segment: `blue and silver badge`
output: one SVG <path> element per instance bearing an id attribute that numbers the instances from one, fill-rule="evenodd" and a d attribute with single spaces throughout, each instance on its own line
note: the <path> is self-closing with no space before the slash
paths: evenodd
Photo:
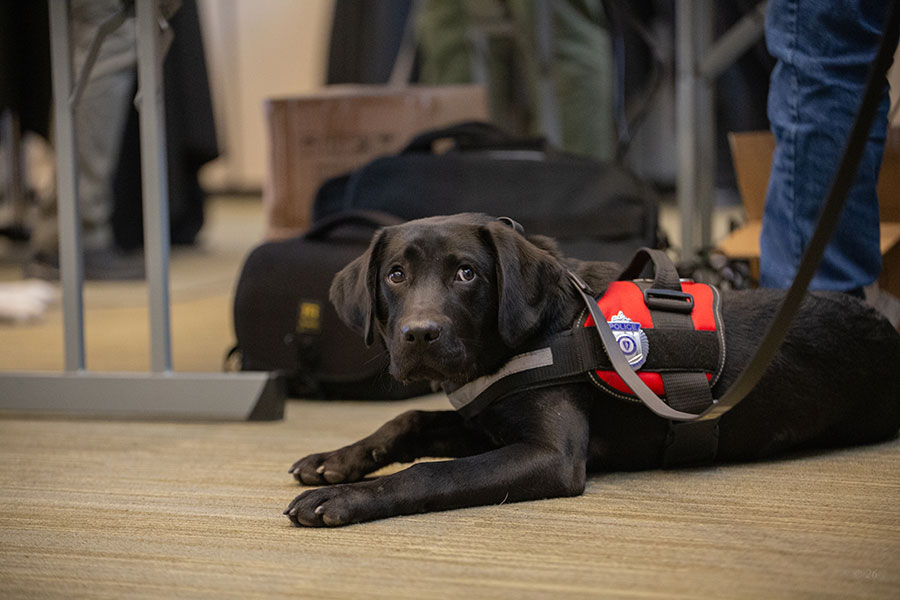
<path id="1" fill-rule="evenodd" d="M 619 311 L 608 323 L 614 335 L 620 349 L 633 369 L 637 370 L 646 362 L 649 346 L 648 338 L 641 328 L 641 324 L 633 321 Z"/>

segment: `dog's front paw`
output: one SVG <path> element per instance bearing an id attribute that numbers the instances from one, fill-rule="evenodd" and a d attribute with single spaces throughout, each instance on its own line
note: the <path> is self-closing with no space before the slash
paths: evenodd
<path id="1" fill-rule="evenodd" d="M 320 527 L 326 526 L 330 527 L 341 526 L 372 519 L 365 507 L 367 495 L 352 485 L 337 486 L 306 491 L 293 500 L 284 512 L 294 526 Z"/>
<path id="2" fill-rule="evenodd" d="M 376 453 L 357 446 L 349 446 L 336 451 L 324 453 L 313 454 L 299 460 L 292 465 L 289 471 L 295 478 L 299 482 L 306 485 L 324 485 L 359 481 L 367 474 L 377 469 Z"/>

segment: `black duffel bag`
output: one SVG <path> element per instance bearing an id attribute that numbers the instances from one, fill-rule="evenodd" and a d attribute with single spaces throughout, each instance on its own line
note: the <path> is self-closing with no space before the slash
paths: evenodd
<path id="1" fill-rule="evenodd" d="M 627 262 L 639 247 L 659 247 L 657 197 L 653 190 L 628 170 L 620 165 L 562 153 L 539 138 L 524 139 L 508 135 L 491 124 L 468 122 L 426 132 L 416 137 L 398 154 L 379 158 L 348 174 L 329 180 L 320 188 L 314 203 L 314 221 L 349 210 L 370 209 L 384 211 L 408 220 L 442 214 L 477 212 L 510 217 L 521 223 L 527 232 L 548 235 L 558 240 L 562 250 L 568 256 L 588 260 Z M 434 151 L 442 144 L 452 146 L 442 154 Z"/>
<path id="2" fill-rule="evenodd" d="M 320 220 L 307 234 L 287 240 L 263 243 L 251 251 L 244 263 L 235 293 L 233 316 L 237 345 L 232 354 L 242 370 L 279 371 L 285 378 L 292 397 L 380 399 L 404 398 L 430 392 L 428 383 L 405 386 L 395 381 L 387 372 L 388 356 L 382 346 L 366 347 L 363 337 L 342 323 L 327 297 L 334 274 L 365 251 L 375 231 L 380 227 L 401 223 L 401 218 L 373 211 L 349 211 Z"/>
<path id="3" fill-rule="evenodd" d="M 362 339 L 343 324 L 328 301 L 328 290 L 335 273 L 365 250 L 376 228 L 416 218 L 470 211 L 510 217 L 522 224 L 527 232 L 556 237 L 565 255 L 588 260 L 627 261 L 640 246 L 657 247 L 657 205 L 654 193 L 627 170 L 619 166 L 559 153 L 540 139 L 515 138 L 485 123 L 466 123 L 420 134 L 400 154 L 379 158 L 353 172 L 325 182 L 314 201 L 314 227 L 302 237 L 259 245 L 247 258 L 235 294 L 234 319 L 241 370 L 283 371 L 293 396 L 335 398 L 403 398 L 429 391 L 428 384 L 401 386 L 387 374 L 388 357 L 382 347 L 366 348 Z M 438 155 L 433 148 L 445 139 L 453 148 Z"/>

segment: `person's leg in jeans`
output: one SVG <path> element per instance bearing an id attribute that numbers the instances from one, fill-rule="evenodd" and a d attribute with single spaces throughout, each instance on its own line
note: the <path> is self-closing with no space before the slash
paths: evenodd
<path id="1" fill-rule="evenodd" d="M 870 64 L 876 55 L 884 24 L 886 2 L 830 2 L 819 0 L 769 0 L 766 17 L 766 38 L 769 51 L 778 61 L 771 78 L 768 112 L 776 142 L 761 235 L 761 286 L 779 288 L 789 287 L 811 236 L 860 102 Z M 889 105 L 887 86 L 855 180 L 836 231 L 810 288 L 860 293 L 863 287 L 875 281 L 880 273 L 879 214 L 876 186 L 883 152 Z"/>

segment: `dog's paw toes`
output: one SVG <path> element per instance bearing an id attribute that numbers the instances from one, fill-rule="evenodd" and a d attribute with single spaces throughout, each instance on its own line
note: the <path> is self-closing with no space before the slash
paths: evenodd
<path id="1" fill-rule="evenodd" d="M 372 460 L 366 458 L 365 452 L 360 448 L 349 447 L 337 451 L 310 455 L 298 461 L 292 465 L 290 472 L 298 482 L 307 485 L 321 485 L 347 483 L 358 481 L 374 468 Z"/>
<path id="2" fill-rule="evenodd" d="M 321 485 L 339 483 L 346 481 L 346 475 L 334 466 L 329 464 L 329 458 L 334 454 L 314 454 L 301 459 L 293 464 L 289 471 L 299 483 L 307 485 Z"/>
<path id="3" fill-rule="evenodd" d="M 299 483 L 309 485 L 319 485 L 324 483 L 318 470 L 320 463 L 319 455 L 311 455 L 297 461 L 290 467 L 289 472 Z"/>
<path id="4" fill-rule="evenodd" d="M 326 463 L 320 466 L 317 470 L 317 472 L 327 483 L 332 484 L 343 483 L 349 479 L 346 473 Z"/>
<path id="5" fill-rule="evenodd" d="M 351 513 L 349 503 L 339 494 L 328 493 L 330 490 L 311 490 L 296 497 L 284 512 L 294 526 L 319 527 L 326 526 L 330 527 L 348 525 L 351 521 Z"/>
<path id="6" fill-rule="evenodd" d="M 314 512 L 321 520 L 323 524 L 332 527 L 346 525 L 350 523 L 350 516 L 349 507 L 339 499 L 331 499 L 317 506 Z"/>

